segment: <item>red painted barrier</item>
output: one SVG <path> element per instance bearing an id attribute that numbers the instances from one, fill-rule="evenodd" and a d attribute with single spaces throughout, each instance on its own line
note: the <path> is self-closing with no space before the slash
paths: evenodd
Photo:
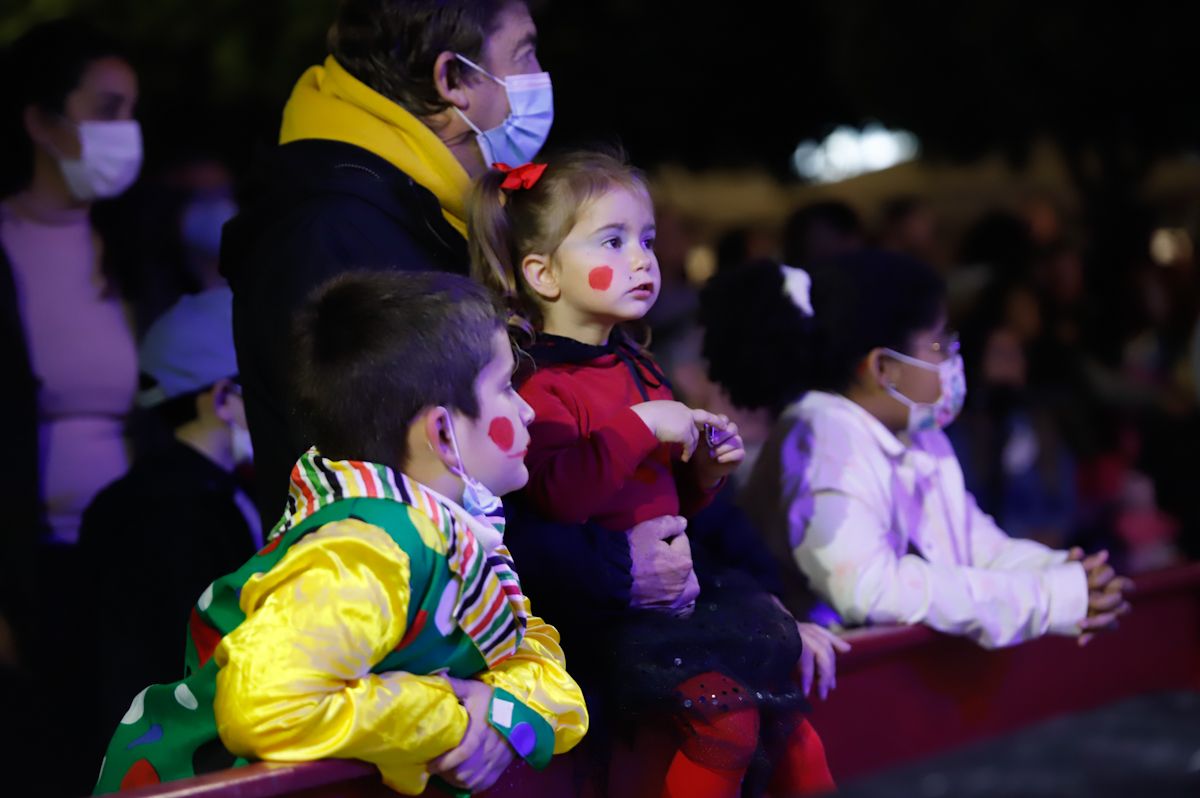
<path id="1" fill-rule="evenodd" d="M 1136 694 L 1169 689 L 1200 689 L 1200 563 L 1138 576 L 1131 600 L 1134 610 L 1122 619 L 1120 629 L 1098 635 L 1083 649 L 1068 638 L 1046 638 L 991 652 L 962 639 L 941 635 L 923 627 L 858 630 L 846 634 L 855 649 L 839 660 L 837 691 L 828 700 L 815 706 L 812 721 L 822 736 L 834 775 L 843 779 L 1021 727 L 1059 714 L 1081 711 Z"/>
<path id="2" fill-rule="evenodd" d="M 1200 567 L 1197 563 L 1137 577 L 1132 610 L 1116 631 L 1100 634 L 1084 649 L 1068 638 L 1048 638 L 997 651 L 987 651 L 969 642 L 918 627 L 857 630 L 847 634 L 855 649 L 839 659 L 838 688 L 828 701 L 816 703 L 812 721 L 823 738 L 833 773 L 839 781 L 1024 726 L 1055 715 L 1081 711 L 1129 696 L 1159 690 L 1200 689 Z M 122 793 L 124 798 L 391 798 L 397 794 L 382 785 L 373 767 L 359 762 L 331 760 L 304 764 L 265 763 Z M 558 757 L 546 772 L 536 773 L 522 765 L 511 770 L 485 798 L 570 798 L 574 793 L 571 757 Z M 643 770 L 656 764 L 625 760 L 623 768 Z M 614 774 L 613 785 L 624 783 L 621 774 Z"/>

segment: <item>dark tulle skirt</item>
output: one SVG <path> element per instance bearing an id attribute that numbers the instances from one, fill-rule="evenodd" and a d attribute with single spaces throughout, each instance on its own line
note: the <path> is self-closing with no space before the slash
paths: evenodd
<path id="1" fill-rule="evenodd" d="M 648 715 L 660 716 L 689 709 L 699 702 L 735 707 L 751 704 L 771 715 L 809 709 L 794 674 L 803 647 L 793 618 L 777 606 L 752 578 L 736 572 L 723 572 L 703 580 L 694 612 L 686 619 L 648 610 L 632 613 L 610 629 L 612 658 L 603 672 L 609 675 L 603 688 L 617 725 L 636 724 Z M 709 672 L 719 673 L 741 684 L 745 690 L 728 688 L 706 695 L 683 695 L 677 688 L 686 679 Z"/>

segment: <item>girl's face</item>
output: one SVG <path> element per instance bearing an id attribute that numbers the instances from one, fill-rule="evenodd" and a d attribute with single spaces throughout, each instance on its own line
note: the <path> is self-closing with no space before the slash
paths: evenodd
<path id="1" fill-rule="evenodd" d="M 912 400 L 923 403 L 935 403 L 941 395 L 941 382 L 937 371 L 923 368 L 885 356 L 885 371 L 895 389 Z M 946 330 L 944 318 L 932 328 L 918 332 L 911 337 L 909 347 L 903 353 L 930 364 L 937 365 L 952 357 L 958 350 L 957 334 Z"/>
<path id="2" fill-rule="evenodd" d="M 652 204 L 645 192 L 614 188 L 591 202 L 581 210 L 575 225 L 550 260 L 556 295 L 551 297 L 547 314 L 547 331 L 584 339 L 588 338 L 573 329 L 611 328 L 614 324 L 641 319 L 654 304 L 661 286 L 660 271 L 654 250 L 655 224 Z M 600 339 L 608 338 L 606 330 Z"/>

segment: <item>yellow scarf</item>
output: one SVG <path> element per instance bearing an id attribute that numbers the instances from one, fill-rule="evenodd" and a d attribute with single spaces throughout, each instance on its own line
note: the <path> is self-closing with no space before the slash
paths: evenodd
<path id="1" fill-rule="evenodd" d="M 436 196 L 447 221 L 466 237 L 465 202 L 471 179 L 450 151 L 425 124 L 399 105 L 376 92 L 351 75 L 330 56 L 323 66 L 313 66 L 301 76 L 284 109 L 279 144 L 306 139 L 323 139 L 343 142 L 358 146 L 388 161 Z"/>

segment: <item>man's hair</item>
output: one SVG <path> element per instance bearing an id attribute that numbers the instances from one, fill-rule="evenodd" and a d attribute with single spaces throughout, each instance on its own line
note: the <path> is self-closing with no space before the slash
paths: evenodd
<path id="1" fill-rule="evenodd" d="M 434 272 L 353 272 L 339 276 L 317 289 L 294 321 L 292 391 L 296 413 L 309 444 L 315 444 L 327 458 L 371 461 L 402 469 L 408 457 L 407 440 L 410 424 L 422 409 L 439 405 L 475 418 L 480 413 L 475 382 L 481 370 L 493 359 L 493 333 L 504 328 L 500 314 L 486 289 L 464 277 Z"/>
<path id="2" fill-rule="evenodd" d="M 433 77 L 435 61 L 443 51 L 456 52 L 478 63 L 485 40 L 495 30 L 498 14 L 507 7 L 520 4 L 522 0 L 342 0 L 336 20 L 328 35 L 328 50 L 342 67 L 373 90 L 418 116 L 430 116 L 449 107 L 437 92 Z M 448 66 L 453 79 L 462 78 L 465 66 L 456 60 Z"/>

